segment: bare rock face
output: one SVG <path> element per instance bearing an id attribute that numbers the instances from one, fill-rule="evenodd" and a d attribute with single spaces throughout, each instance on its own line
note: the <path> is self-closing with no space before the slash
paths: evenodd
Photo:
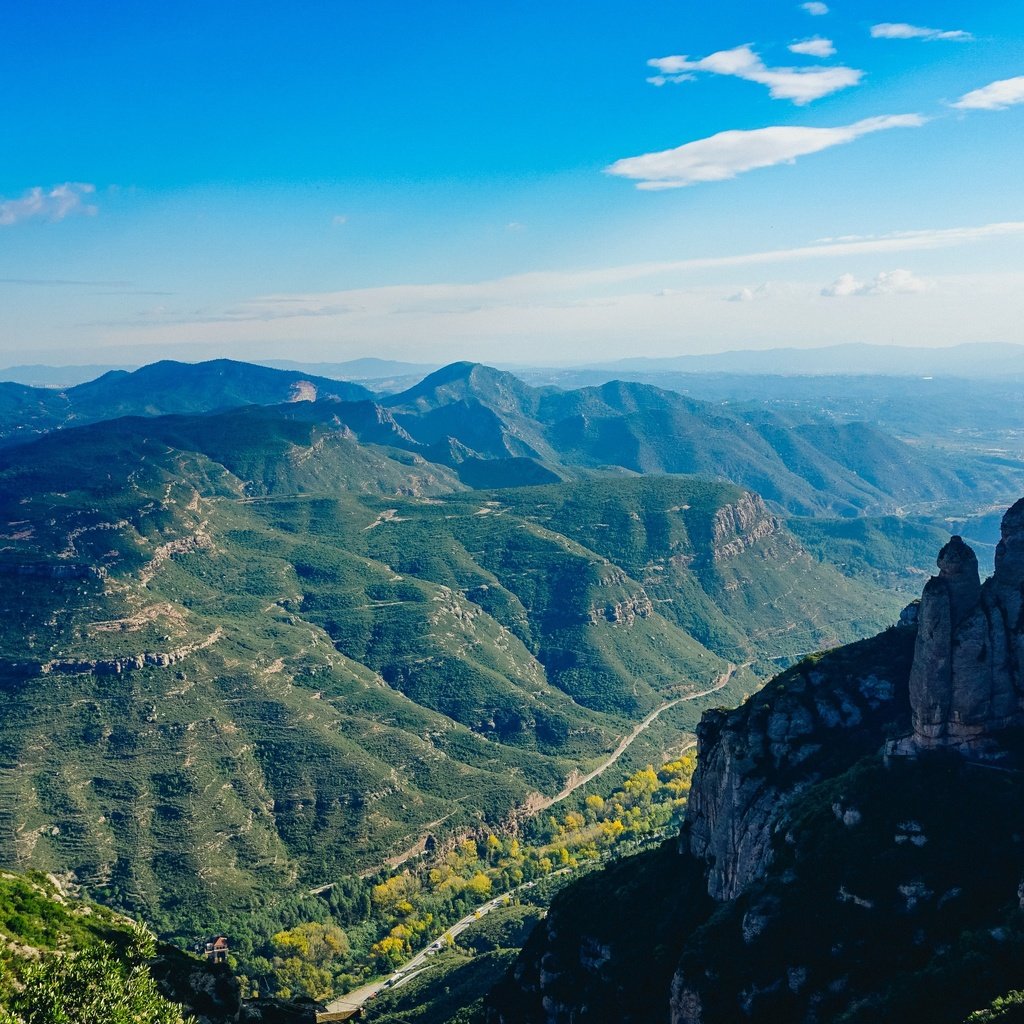
<path id="1" fill-rule="evenodd" d="M 920 606 L 918 635 L 910 681 L 910 695 L 913 714 L 913 735 L 896 750 L 951 748 L 967 753 L 981 753 L 991 746 L 993 733 L 1024 721 L 1024 623 L 1021 616 L 1024 585 L 1024 498 L 1009 509 L 1002 523 L 1002 539 L 997 549 L 994 575 L 982 585 L 978 578 L 977 561 L 971 549 L 957 536 L 941 550 L 938 560 L 939 573 L 926 584 Z"/>
<path id="2" fill-rule="evenodd" d="M 760 495 L 745 492 L 736 503 L 725 505 L 715 513 L 712 526 L 713 560 L 717 561 L 736 556 L 746 549 L 777 532 L 780 527 L 779 519 L 770 514 Z"/>
<path id="3" fill-rule="evenodd" d="M 811 663 L 799 664 L 777 679 L 769 691 L 755 696 L 735 711 L 705 711 L 697 731 L 699 755 L 680 844 L 706 865 L 707 893 L 717 900 L 733 899 L 764 872 L 772 855 L 773 837 L 791 801 L 835 768 L 837 760 L 851 760 L 882 748 L 890 721 L 904 719 L 907 712 L 906 673 L 909 667 L 912 634 L 897 628 L 887 642 L 893 651 L 887 675 L 865 672 L 854 647 L 832 655 L 833 667 L 828 677 Z"/>

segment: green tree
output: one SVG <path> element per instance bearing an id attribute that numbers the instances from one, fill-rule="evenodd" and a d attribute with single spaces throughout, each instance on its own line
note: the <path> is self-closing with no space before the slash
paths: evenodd
<path id="1" fill-rule="evenodd" d="M 17 1020 L 26 1024 L 187 1024 L 181 1009 L 160 996 L 147 964 L 155 953 L 153 937 L 140 927 L 136 927 L 131 944 L 120 956 L 109 946 L 97 946 L 66 956 L 50 955 L 28 968 L 24 976 L 24 987 L 11 998 L 11 1007 Z"/>

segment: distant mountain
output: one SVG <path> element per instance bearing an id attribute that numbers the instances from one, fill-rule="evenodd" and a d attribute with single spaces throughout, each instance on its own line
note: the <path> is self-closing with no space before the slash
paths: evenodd
<path id="1" fill-rule="evenodd" d="M 938 375 L 974 378 L 985 377 L 1024 376 L 1024 346 L 1010 343 L 972 343 L 943 348 L 876 345 L 858 342 L 824 347 L 733 351 L 719 353 L 659 358 L 630 358 L 594 365 L 588 368 L 609 371 L 665 372 L 821 375 L 851 374 L 912 375 Z"/>
<path id="2" fill-rule="evenodd" d="M 912 447 L 865 422 L 844 422 L 807 412 L 746 407 L 736 410 L 699 401 L 649 385 L 618 381 L 571 391 L 530 387 L 512 374 L 471 363 L 457 363 L 436 372 L 406 391 L 382 400 L 404 431 L 422 444 L 438 446 L 450 438 L 484 459 L 532 459 L 552 470 L 576 467 L 619 469 L 639 473 L 684 473 L 732 480 L 757 491 L 786 510 L 800 514 L 886 513 L 926 505 L 966 503 L 975 506 L 1012 497 L 1024 484 L 1024 463 L 990 454 L 964 453 L 954 460 L 921 447 Z"/>
<path id="3" fill-rule="evenodd" d="M 732 481 L 759 492 L 778 509 L 801 515 L 904 514 L 909 511 L 965 515 L 1009 499 L 1024 486 L 1024 461 L 992 444 L 928 435 L 908 445 L 866 418 L 838 417 L 811 405 L 713 404 L 644 383 L 617 381 L 570 391 L 528 385 L 515 375 L 476 363 L 455 363 L 434 372 L 403 391 L 376 399 L 359 384 L 229 361 L 196 364 L 160 362 L 130 373 L 116 372 L 64 391 L 0 384 L 0 438 L 11 444 L 46 431 L 128 415 L 157 416 L 168 413 L 206 413 L 240 406 L 284 404 L 280 417 L 348 431 L 354 439 L 402 449 L 452 470 L 469 486 L 530 485 L 579 476 L 584 471 L 687 474 Z"/>
<path id="4" fill-rule="evenodd" d="M 207 412 L 246 405 L 262 405 L 323 399 L 354 401 L 372 398 L 372 392 L 358 384 L 227 360 L 196 363 L 165 361 L 151 364 L 134 371 L 112 370 L 93 380 L 62 390 L 34 388 L 14 383 L 0 383 L 0 442 L 18 440 L 71 424 L 94 422 L 129 415 L 155 416 L 171 413 Z"/>
<path id="5" fill-rule="evenodd" d="M 969 378 L 952 376 L 816 375 L 759 374 L 736 372 L 629 371 L 621 368 L 616 370 L 519 370 L 519 376 L 536 387 L 556 386 L 564 390 L 600 386 L 614 380 L 626 380 L 674 391 L 699 401 L 730 406 L 733 413 L 765 409 L 808 417 L 828 416 L 843 422 L 863 420 L 903 438 L 921 439 L 947 449 L 1000 450 L 1019 458 L 1024 454 L 1019 438 L 1024 428 L 1024 378 Z"/>
<path id="6" fill-rule="evenodd" d="M 122 415 L 155 415 L 212 411 L 251 404 L 267 405 L 290 401 L 307 401 L 319 398 L 332 398 L 349 401 L 372 398 L 372 393 L 358 384 L 224 359 L 192 364 L 166 361 L 151 364 L 134 371 L 113 371 L 95 380 L 66 390 L 75 419 L 109 419 Z"/>
<path id="7" fill-rule="evenodd" d="M 11 366 L 0 370 L 0 382 L 13 382 L 33 387 L 64 388 L 86 382 L 111 371 L 128 370 L 133 368 L 122 365 L 85 365 L 53 366 L 38 364 Z"/>

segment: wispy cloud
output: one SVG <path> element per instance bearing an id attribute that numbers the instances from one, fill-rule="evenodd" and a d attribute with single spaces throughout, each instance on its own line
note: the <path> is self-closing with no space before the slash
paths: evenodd
<path id="1" fill-rule="evenodd" d="M 95 192 L 95 186 L 87 183 L 68 182 L 46 189 L 38 186 L 30 189 L 17 199 L 0 199 L 0 226 L 11 226 L 28 220 L 39 219 L 56 222 L 74 214 L 95 215 L 98 207 L 87 202 L 83 198 Z"/>
<path id="2" fill-rule="evenodd" d="M 1001 110 L 1024 102 L 1024 76 L 1012 78 L 993 82 L 984 87 L 968 92 L 952 105 L 954 108 L 969 110 Z"/>
<path id="3" fill-rule="evenodd" d="M 132 282 L 112 280 L 94 280 L 30 278 L 0 278 L 0 285 L 8 285 L 38 287 L 98 287 L 123 289 L 132 287 Z M 127 294 L 119 291 L 111 294 Z M 161 292 L 156 294 L 171 294 Z"/>
<path id="4" fill-rule="evenodd" d="M 918 127 L 926 122 L 918 113 L 869 118 L 850 125 L 831 128 L 777 126 L 745 131 L 727 131 L 671 149 L 618 160 L 605 169 L 607 173 L 636 180 L 639 189 L 654 190 L 683 187 L 698 183 L 727 180 L 747 171 L 793 161 L 800 157 L 853 141 L 864 135 L 893 128 Z"/>
<path id="5" fill-rule="evenodd" d="M 803 105 L 840 90 L 858 84 L 863 76 L 864 71 L 841 66 L 821 68 L 768 67 L 748 43 L 729 50 L 719 51 L 698 60 L 690 60 L 686 55 L 673 55 L 649 60 L 648 65 L 656 69 L 661 77 L 704 72 L 735 77 L 767 86 L 772 98 L 790 100 L 797 105 Z"/>
<path id="6" fill-rule="evenodd" d="M 832 40 L 818 36 L 789 44 L 788 49 L 795 54 L 824 58 L 830 57 L 837 52 Z"/>
<path id="7" fill-rule="evenodd" d="M 829 14 L 829 9 L 826 4 L 817 0 L 809 0 L 809 2 L 802 3 L 800 6 L 804 11 L 813 16 L 821 16 Z"/>
<path id="8" fill-rule="evenodd" d="M 667 75 L 657 75 L 646 78 L 647 83 L 660 87 L 670 83 L 680 83 L 694 80 L 697 76 L 687 73 Z"/>
<path id="9" fill-rule="evenodd" d="M 872 38 L 909 40 L 914 39 L 926 41 L 937 41 L 941 40 L 956 41 L 970 41 L 974 38 L 971 33 L 963 30 L 944 30 L 913 25 L 905 23 L 880 23 L 872 26 L 870 30 Z"/>
<path id="10" fill-rule="evenodd" d="M 821 290 L 821 295 L 827 297 L 839 297 L 917 294 L 931 290 L 934 286 L 932 282 L 919 277 L 906 269 L 896 269 L 891 271 L 881 272 L 875 278 L 868 280 L 861 280 L 849 273 L 843 274 L 832 283 Z"/>
<path id="11" fill-rule="evenodd" d="M 343 226 L 349 221 L 347 215 L 339 214 L 332 217 L 331 222 L 332 226 L 338 227 Z"/>
<path id="12" fill-rule="evenodd" d="M 531 306 L 539 302 L 574 300 L 588 294 L 606 296 L 608 289 L 641 281 L 674 278 L 689 272 L 790 263 L 813 260 L 936 250 L 1009 237 L 1024 237 L 1024 221 L 953 228 L 919 230 L 816 243 L 800 247 L 671 261 L 656 261 L 577 271 L 542 271 L 468 283 L 401 284 L 331 292 L 274 294 L 257 297 L 227 309 L 179 313 L 168 322 L 191 323 L 271 321 L 302 317 L 375 316 L 418 312 L 469 312 L 480 309 Z"/>

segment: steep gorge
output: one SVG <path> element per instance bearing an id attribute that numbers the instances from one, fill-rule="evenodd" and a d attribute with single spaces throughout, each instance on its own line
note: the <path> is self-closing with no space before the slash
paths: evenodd
<path id="1" fill-rule="evenodd" d="M 968 1012 L 1021 983 L 1020 957 L 1024 950 L 1024 747 L 1019 728 L 1024 721 L 1024 621 L 1024 499 L 1005 514 L 994 575 L 982 585 L 973 552 L 956 536 L 943 549 L 920 604 L 907 609 L 898 625 L 876 637 L 796 664 L 735 711 L 706 711 L 698 730 L 700 756 L 684 827 L 678 842 L 611 866 L 560 895 L 505 981 L 490 994 L 489 1020 L 499 1024 L 569 1024 L 576 1021 L 690 1024 L 862 1022 L 893 1020 L 963 1021 Z"/>

